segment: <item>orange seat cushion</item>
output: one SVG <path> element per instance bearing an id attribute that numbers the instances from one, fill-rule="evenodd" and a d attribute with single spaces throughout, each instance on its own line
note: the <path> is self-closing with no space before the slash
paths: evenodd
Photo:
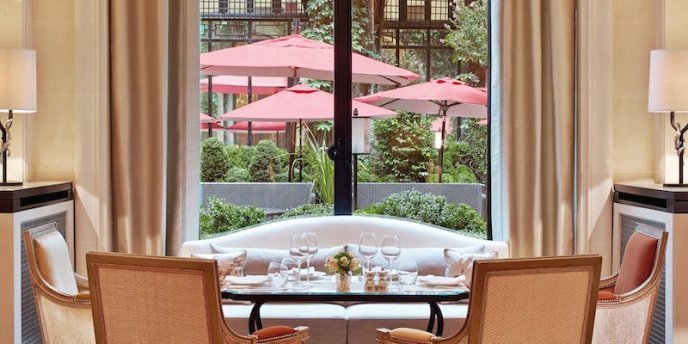
<path id="1" fill-rule="evenodd" d="M 626 293 L 636 288 L 649 278 L 653 268 L 657 251 L 658 239 L 652 237 L 641 233 L 635 232 L 631 236 L 626 246 L 621 266 L 614 291 L 617 295 Z"/>
<path id="2" fill-rule="evenodd" d="M 265 328 L 261 329 L 254 332 L 253 335 L 257 336 L 259 340 L 263 340 L 277 337 L 286 336 L 297 332 L 294 328 L 287 326 L 272 326 Z"/>
<path id="3" fill-rule="evenodd" d="M 612 300 L 616 299 L 617 296 L 613 292 L 602 290 L 601 289 L 598 293 L 597 300 Z"/>

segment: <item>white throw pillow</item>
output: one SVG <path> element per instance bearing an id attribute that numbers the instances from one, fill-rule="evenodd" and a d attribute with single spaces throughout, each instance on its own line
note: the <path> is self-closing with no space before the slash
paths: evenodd
<path id="1" fill-rule="evenodd" d="M 223 281 L 225 276 L 243 276 L 243 272 L 247 254 L 246 250 L 239 250 L 231 253 L 209 254 L 199 254 L 201 253 L 192 254 L 191 257 L 196 258 L 209 259 L 213 259 L 217 261 L 218 269 L 218 274 L 221 281 Z"/>
<path id="2" fill-rule="evenodd" d="M 444 274 L 447 267 L 444 255 L 444 248 L 428 247 L 422 247 L 420 248 L 402 248 L 401 253 L 396 262 L 404 260 L 411 260 L 415 262 L 418 267 L 418 275 L 435 275 L 440 276 Z M 485 245 L 473 245 L 459 248 L 452 248 L 455 252 L 464 253 L 484 253 Z M 380 266 L 387 269 L 389 264 L 382 256 L 379 252 L 376 256 L 371 259 L 371 266 Z M 354 252 L 365 268 L 366 261 L 364 257 L 360 256 L 358 249 L 359 244 L 346 244 L 347 251 Z"/>
<path id="3" fill-rule="evenodd" d="M 447 266 L 445 276 L 452 277 L 464 275 L 466 279 L 466 286 L 470 288 L 472 278 L 473 262 L 477 260 L 495 259 L 499 256 L 496 251 L 480 253 L 468 253 L 462 252 L 452 249 L 444 249 L 444 256 Z"/>
<path id="4" fill-rule="evenodd" d="M 244 269 L 245 274 L 250 275 L 262 275 L 266 274 L 270 262 L 278 262 L 282 259 L 290 256 L 288 250 L 260 248 L 247 248 L 225 247 L 210 243 L 211 249 L 213 253 L 230 253 L 245 250 L 247 253 Z M 317 254 L 311 258 L 311 266 L 318 271 L 324 271 L 324 263 L 326 258 L 333 256 L 338 252 L 344 250 L 344 245 L 325 248 L 320 248 Z M 304 261 L 303 268 L 306 266 Z"/>

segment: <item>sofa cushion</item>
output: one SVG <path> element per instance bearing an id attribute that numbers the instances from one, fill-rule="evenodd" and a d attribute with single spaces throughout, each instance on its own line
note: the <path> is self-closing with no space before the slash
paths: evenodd
<path id="1" fill-rule="evenodd" d="M 285 258 L 290 256 L 288 250 L 260 248 L 249 248 L 225 247 L 210 243 L 211 248 L 213 253 L 228 253 L 246 250 L 247 254 L 243 272 L 248 275 L 266 274 L 267 269 L 270 262 L 278 262 Z M 334 255 L 338 252 L 344 250 L 344 245 L 318 249 L 318 253 L 311 259 L 311 266 L 320 271 L 324 271 L 324 263 L 326 258 Z"/>
<path id="2" fill-rule="evenodd" d="M 472 278 L 473 262 L 477 260 L 496 259 L 498 255 L 496 251 L 481 253 L 466 253 L 452 249 L 444 249 L 444 255 L 447 268 L 445 275 L 450 277 L 464 275 L 465 277 L 465 285 L 470 288 Z"/>
<path id="3" fill-rule="evenodd" d="M 202 254 L 200 253 L 192 254 L 191 257 L 196 258 L 216 260 L 218 267 L 218 275 L 221 283 L 226 276 L 242 276 L 244 268 L 247 253 L 246 250 L 241 250 L 230 253 L 210 254 Z"/>
<path id="4" fill-rule="evenodd" d="M 309 344 L 346 344 L 347 326 L 346 309 L 339 305 L 324 303 L 266 303 L 261 308 L 261 319 L 264 327 L 283 325 L 291 327 L 302 326 L 307 326 L 309 334 Z M 248 318 L 253 306 L 249 305 L 223 305 L 223 312 L 229 326 L 238 333 L 247 333 Z"/>
<path id="5" fill-rule="evenodd" d="M 625 248 L 623 258 L 616 282 L 614 293 L 618 295 L 626 293 L 640 286 L 651 274 L 654 265 L 658 243 L 658 239 L 652 237 L 638 232 L 636 232 L 631 235 Z"/>
<path id="6" fill-rule="evenodd" d="M 447 265 L 444 256 L 444 248 L 430 247 L 421 247 L 419 248 L 402 248 L 401 254 L 396 261 L 398 262 L 406 259 L 414 261 L 418 267 L 418 275 L 433 275 L 444 276 Z M 485 249 L 485 245 L 472 245 L 467 247 L 451 248 L 457 252 L 466 253 L 482 253 Z M 389 264 L 379 253 L 371 259 L 371 266 L 381 266 L 387 268 Z M 360 256 L 358 249 L 359 245 L 350 243 L 345 245 L 347 250 L 355 253 L 360 260 L 362 264 L 365 268 L 366 262 L 365 258 Z"/>

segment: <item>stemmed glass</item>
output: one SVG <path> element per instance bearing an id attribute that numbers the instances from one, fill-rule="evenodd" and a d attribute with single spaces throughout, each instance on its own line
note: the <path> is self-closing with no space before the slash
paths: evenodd
<path id="1" fill-rule="evenodd" d="M 398 258 L 401 253 L 399 239 L 397 235 L 385 235 L 382 240 L 381 245 L 381 252 L 383 256 L 389 263 L 390 271 L 390 275 L 392 268 L 392 262 Z"/>
<path id="2" fill-rule="evenodd" d="M 378 252 L 378 245 L 376 237 L 374 233 L 370 232 L 361 233 L 359 241 L 359 254 L 366 258 L 366 270 L 370 272 L 370 261 Z"/>
<path id="3" fill-rule="evenodd" d="M 298 235 L 293 235 L 291 239 L 290 248 L 289 252 L 291 257 L 297 262 L 298 268 L 298 272 L 296 284 L 294 287 L 296 289 L 302 289 L 303 287 L 301 284 L 300 273 L 301 267 L 303 262 L 308 255 L 310 250 L 307 237 L 302 234 Z"/>
<path id="4" fill-rule="evenodd" d="M 316 233 L 303 233 L 306 239 L 308 244 L 309 250 L 308 254 L 306 258 L 307 265 L 306 274 L 306 285 L 310 287 L 310 262 L 311 258 L 315 256 L 318 252 L 319 248 L 318 247 L 318 242 Z"/>

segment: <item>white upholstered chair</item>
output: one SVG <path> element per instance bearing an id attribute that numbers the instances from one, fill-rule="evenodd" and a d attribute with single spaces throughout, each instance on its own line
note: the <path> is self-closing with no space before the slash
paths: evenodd
<path id="1" fill-rule="evenodd" d="M 37 313 L 39 320 L 43 343 L 49 344 L 76 343 L 95 343 L 91 312 L 90 298 L 86 279 L 74 273 L 66 243 L 55 224 L 52 223 L 24 231 L 23 235 Z"/>
<path id="2" fill-rule="evenodd" d="M 93 316 L 97 343 L 185 343 L 242 344 L 246 343 L 303 344 L 308 338 L 307 327 L 272 326 L 258 331 L 251 335 L 237 334 L 226 325 L 222 312 L 216 261 L 203 259 L 141 256 L 110 253 L 88 253 L 86 257 L 93 303 Z"/>
<path id="3" fill-rule="evenodd" d="M 648 227 L 634 231 L 626 245 L 619 273 L 601 280 L 596 315 L 593 343 L 604 344 L 613 342 L 631 344 L 647 343 L 649 337 L 652 320 L 660 285 L 661 277 L 664 265 L 668 233 L 662 230 Z"/>
<path id="4" fill-rule="evenodd" d="M 475 262 L 468 314 L 464 327 L 457 333 L 448 337 L 436 337 L 431 333 L 411 328 L 385 329 L 378 329 L 377 342 L 387 344 L 420 344 L 449 343 L 513 344 L 590 343 L 592 336 L 594 316 L 601 264 L 601 256 L 576 256 L 529 259 L 513 259 L 478 261 Z"/>

